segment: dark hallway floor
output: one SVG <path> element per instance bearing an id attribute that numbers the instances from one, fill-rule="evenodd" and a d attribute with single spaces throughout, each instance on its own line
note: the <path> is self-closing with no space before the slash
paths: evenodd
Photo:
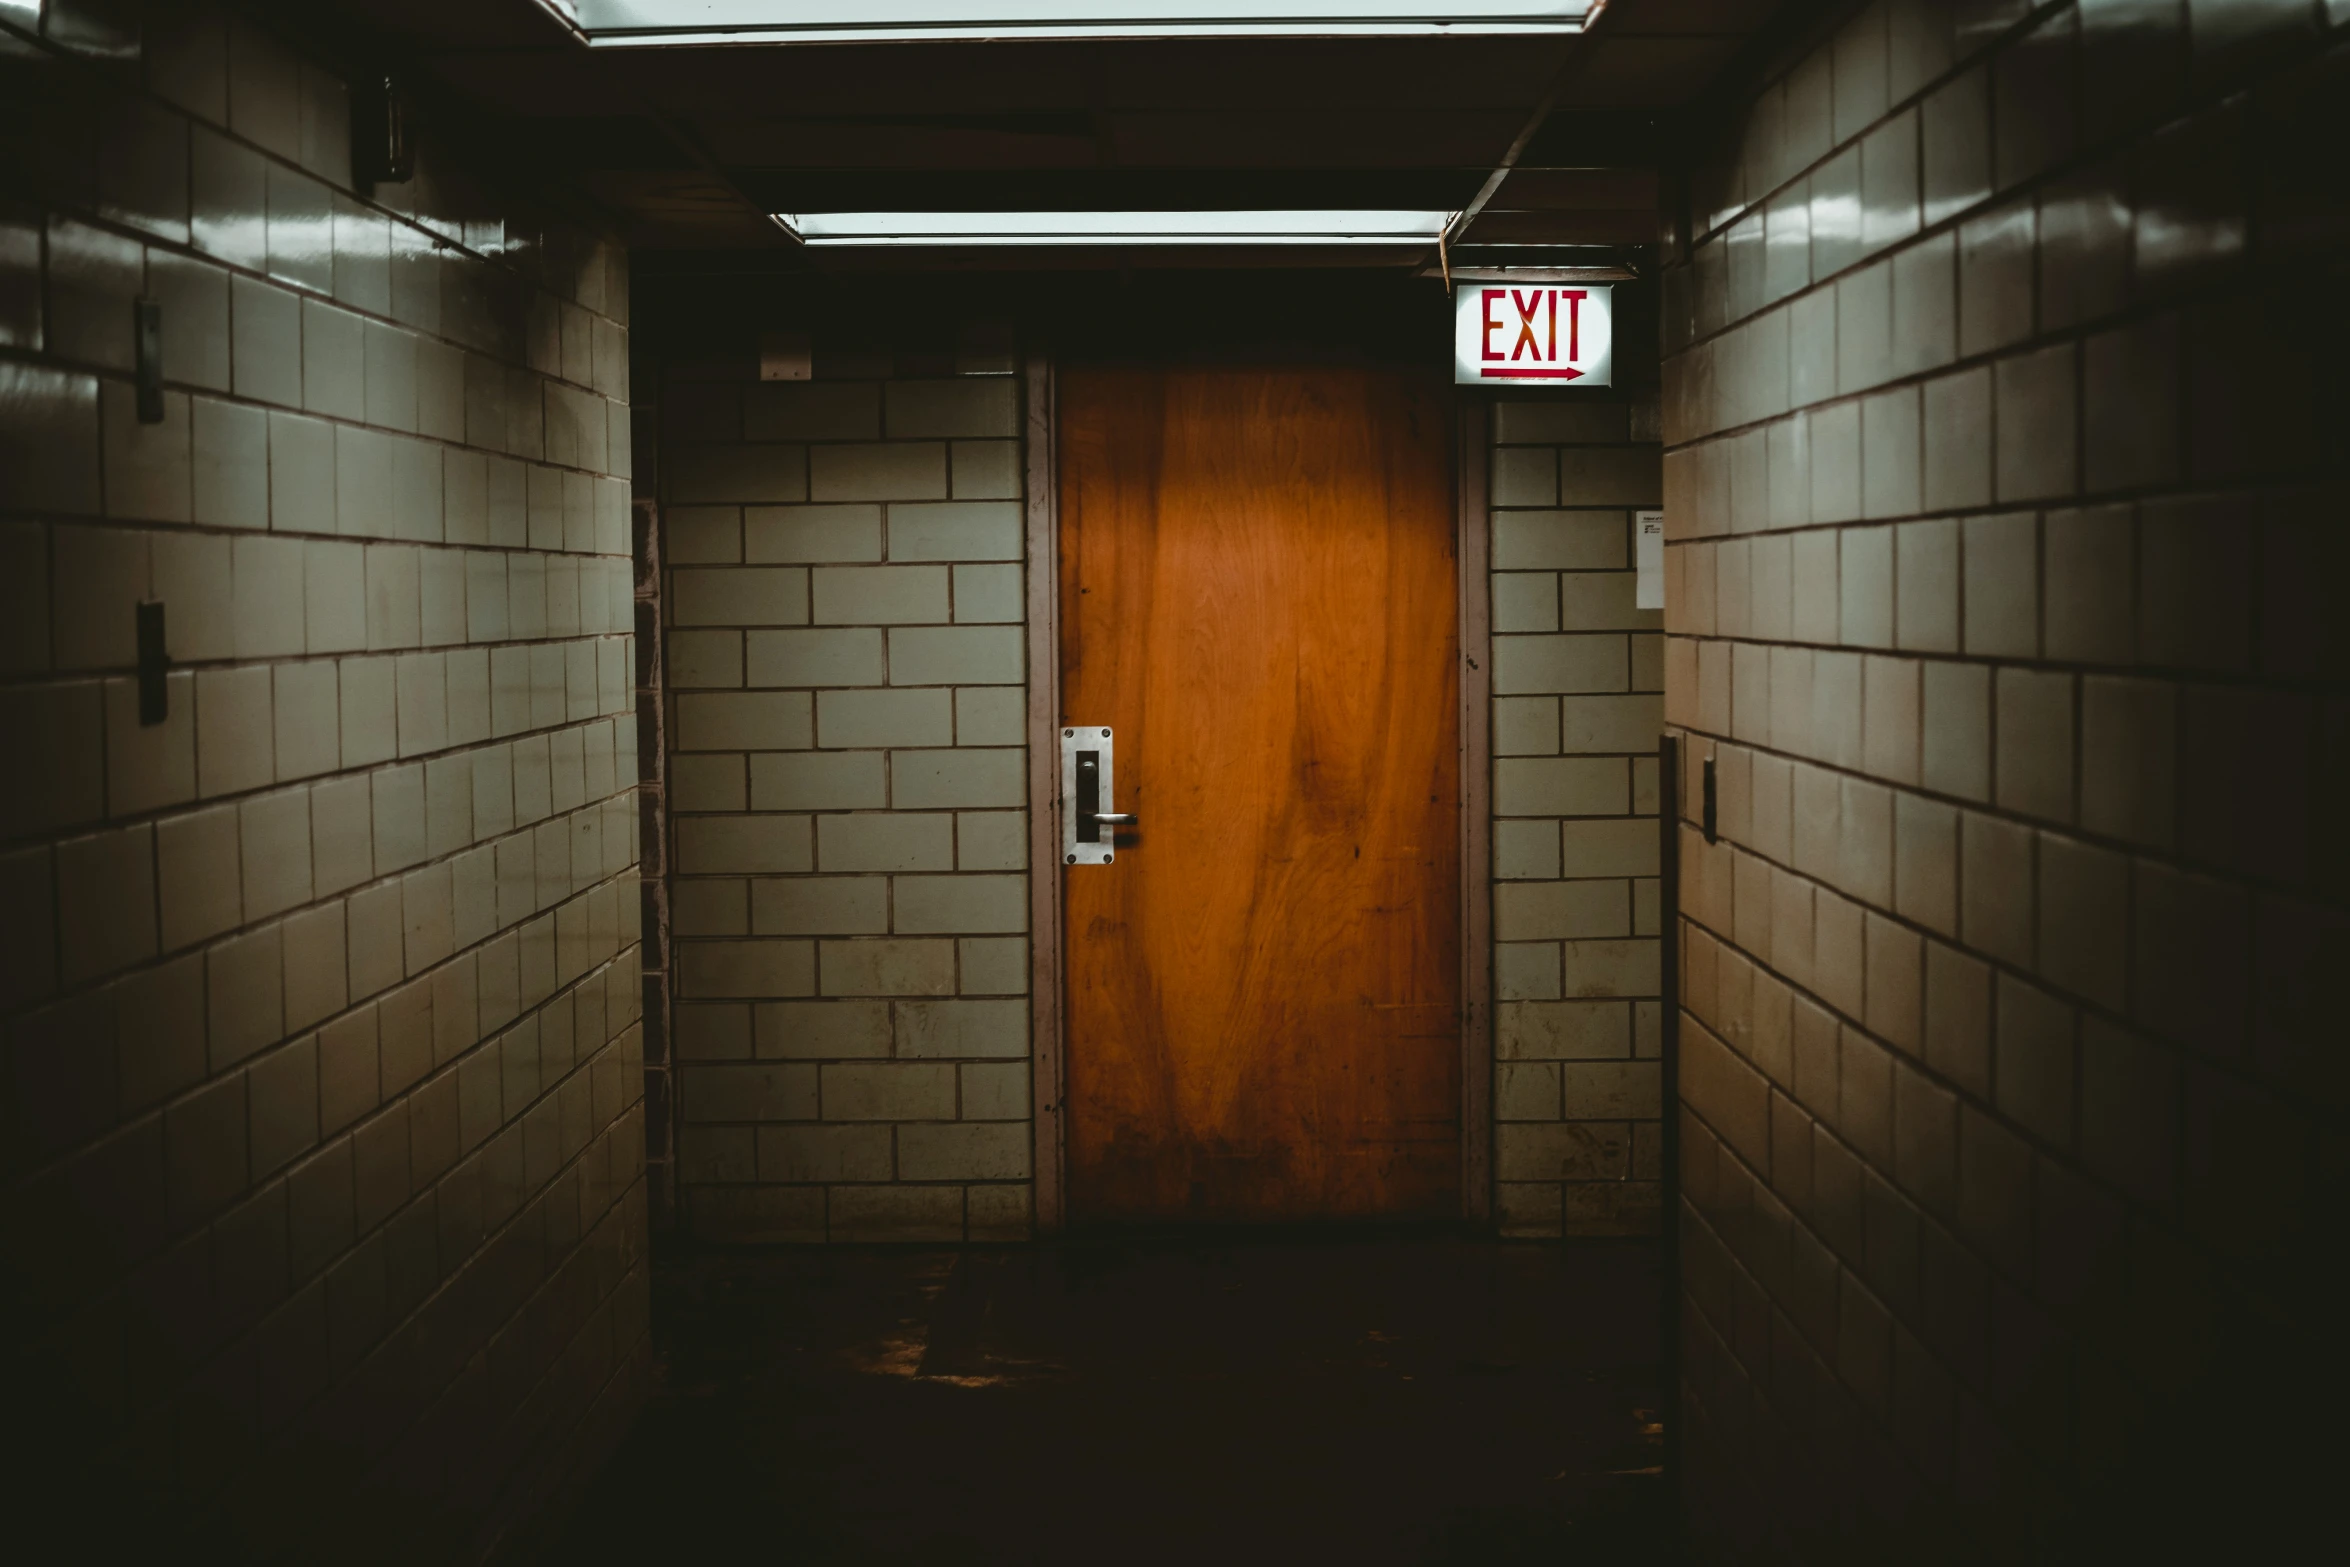
<path id="1" fill-rule="evenodd" d="M 662 1376 L 654 1402 L 575 1513 L 549 1559 L 697 1561 L 740 1551 L 773 1563 L 1549 1563 L 1575 1550 L 1653 1542 L 1658 1266 L 1653 1244 L 1504 1245 L 1450 1236 L 1251 1238 L 1223 1234 L 1000 1249 L 701 1253 L 665 1263 L 655 1289 Z"/>

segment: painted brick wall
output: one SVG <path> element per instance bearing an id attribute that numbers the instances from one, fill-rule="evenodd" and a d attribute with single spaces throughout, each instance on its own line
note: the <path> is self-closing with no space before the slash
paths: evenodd
<path id="1" fill-rule="evenodd" d="M 712 342 L 683 329 L 660 374 L 657 486 L 666 567 L 678 1181 L 685 1225 L 704 1239 L 777 1241 L 956 1240 L 1025 1238 L 1031 1214 L 1021 388 L 1004 335 L 975 329 L 908 352 L 835 348 L 819 337 L 813 381 L 759 382 L 750 331 Z"/>
<path id="2" fill-rule="evenodd" d="M 2341 1020 L 2324 977 L 2349 971 L 2340 776 L 2350 733 L 2343 629 L 2342 147 L 2350 144 L 2347 8 L 2308 3 L 1892 3 L 1848 9 L 1776 67 L 1695 179 L 1692 252 L 1667 274 L 1668 719 L 1719 777 L 1721 843 L 1685 831 L 1686 1411 L 1696 1518 L 1732 1554 L 1898 1558 L 1943 1535 L 1968 1559 L 2082 1559 L 2191 1538 L 2201 1496 L 2302 1494 L 2292 1429 L 2243 1451 L 2226 1413 L 2247 1387 L 2295 1385 L 2322 1361 L 2313 1225 L 2340 1201 Z M 2282 1514 L 2230 1515 L 2231 1555 Z"/>
<path id="3" fill-rule="evenodd" d="M 1655 399 L 1630 388 L 1614 397 L 1502 401 L 1491 407 L 1490 547 L 1492 614 L 1496 1218 L 1505 1236 L 1652 1233 L 1657 1225 L 1660 1001 L 1656 747 L 1662 724 L 1662 614 L 1634 608 L 1633 509 L 1660 503 L 1662 487 Z"/>
<path id="4" fill-rule="evenodd" d="M 639 496 L 658 497 L 665 562 L 677 1023 L 676 1160 L 682 1219 L 695 1235 L 731 1240 L 1003 1239 L 1028 1233 L 1028 1123 L 1019 387 L 1008 356 L 941 327 L 934 342 L 884 351 L 828 346 L 820 308 L 814 381 L 760 383 L 752 327 L 776 302 L 742 298 L 735 323 L 693 287 L 662 280 L 641 376 Z M 1620 398 L 1497 405 L 1493 456 L 1498 1171 L 1502 1228 L 1513 1236 L 1646 1233 L 1656 1224 L 1657 946 L 1654 749 L 1662 718 L 1661 616 L 1632 609 L 1631 509 L 1662 498 L 1653 361 L 1634 349 Z"/>
<path id="5" fill-rule="evenodd" d="M 154 1511 L 194 1520 L 223 1554 L 308 1556 L 368 1498 L 369 1537 L 332 1555 L 472 1556 L 580 1464 L 630 1411 L 646 1376 L 626 533 L 626 279 L 620 252 L 588 230 L 520 201 L 430 139 L 414 181 L 366 195 L 351 188 L 346 81 L 321 61 L 202 6 L 52 6 L 0 10 L 0 725 L 16 752 L 0 788 L 0 1025 L 6 1032 L 5 1261 L 11 1412 L 40 1448 L 34 1492 L 71 1509 L 85 1544 Z M 136 708 L 134 605 L 151 599 L 166 613 L 169 718 L 143 727 Z M 161 302 L 164 419 L 135 419 L 133 297 Z"/>

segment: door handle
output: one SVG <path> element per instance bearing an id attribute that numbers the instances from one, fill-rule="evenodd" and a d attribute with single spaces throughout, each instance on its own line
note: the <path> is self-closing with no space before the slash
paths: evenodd
<path id="1" fill-rule="evenodd" d="M 1113 731 L 1107 727 L 1064 727 L 1061 738 L 1063 863 L 1069 865 L 1107 865 L 1114 861 L 1114 828 L 1136 825 L 1135 815 L 1115 810 Z"/>

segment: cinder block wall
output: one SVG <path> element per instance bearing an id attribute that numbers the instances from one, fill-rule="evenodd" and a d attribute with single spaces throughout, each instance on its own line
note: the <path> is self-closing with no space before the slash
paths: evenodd
<path id="1" fill-rule="evenodd" d="M 659 497 L 667 586 L 678 1185 L 683 1222 L 696 1237 L 736 1241 L 891 1241 L 1025 1238 L 1031 1215 L 1025 764 L 1023 405 L 1007 332 L 942 327 L 933 341 L 906 348 L 842 346 L 819 307 L 813 380 L 760 382 L 755 329 L 701 327 L 694 287 L 667 282 L 676 332 L 661 342 L 657 472 L 639 485 Z"/>
<path id="2" fill-rule="evenodd" d="M 1668 717 L 1699 761 L 1718 769 L 1720 842 L 1684 827 L 1686 1384 L 1693 1513 L 1731 1554 L 1909 1556 L 1936 1537 L 1971 1559 L 2087 1559 L 2193 1539 L 2212 1498 L 2266 1497 L 2225 1511 L 2229 1555 L 2327 1490 L 2293 1417 L 2334 1326 L 2319 1323 L 2320 1228 L 2342 1199 L 2339 975 L 2350 971 L 2344 904 L 2345 637 L 2342 148 L 2350 145 L 2350 50 L 2340 3 L 1897 3 L 1846 9 L 1774 65 L 1696 174 L 1687 254 L 1667 274 Z M 2253 1387 L 2279 1390 L 2281 1429 L 2247 1446 L 2230 1412 Z"/>
<path id="3" fill-rule="evenodd" d="M 18 1537 L 63 1513 L 85 1549 L 168 1516 L 228 1557 L 455 1559 L 476 1555 L 602 1445 L 644 1386 L 647 1358 L 629 682 L 625 275 L 619 250 L 428 138 L 415 180 L 369 193 L 352 188 L 347 80 L 328 60 L 199 5 L 50 6 L 44 40 L 22 7 L 0 10 L 0 721 L 15 751 L 0 788 L 0 1024 L 6 1034 L 5 1257 L 9 1410 L 20 1431 Z M 166 615 L 168 718 L 140 723 L 134 606 L 154 600 Z M 161 304 L 163 420 L 135 417 L 133 298 Z"/>
<path id="4" fill-rule="evenodd" d="M 1659 1217 L 1660 994 L 1656 748 L 1662 725 L 1662 614 L 1634 608 L 1633 509 L 1660 503 L 1662 484 L 1652 360 L 1635 350 L 1625 354 L 1623 390 L 1498 402 L 1491 407 L 1490 550 L 1492 615 L 1496 1217 L 1503 1234 L 1520 1237 L 1654 1233 Z"/>

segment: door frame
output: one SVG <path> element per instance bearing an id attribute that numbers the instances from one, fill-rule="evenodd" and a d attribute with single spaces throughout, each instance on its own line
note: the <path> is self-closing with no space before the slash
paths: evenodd
<path id="1" fill-rule="evenodd" d="M 1036 347 L 1023 356 L 1022 372 L 1026 543 L 1027 763 L 1030 897 L 1029 942 L 1034 1228 L 1040 1237 L 1063 1233 L 1067 1211 L 1065 1136 L 1066 1017 L 1062 967 L 1063 933 L 1059 749 L 1061 714 L 1056 364 L 1049 351 Z M 1489 411 L 1484 396 L 1456 389 L 1454 427 L 1455 556 L 1458 575 L 1458 722 L 1461 986 L 1460 1085 L 1462 1218 L 1479 1227 L 1490 1225 L 1493 1207 L 1490 670 L 1486 448 Z"/>

